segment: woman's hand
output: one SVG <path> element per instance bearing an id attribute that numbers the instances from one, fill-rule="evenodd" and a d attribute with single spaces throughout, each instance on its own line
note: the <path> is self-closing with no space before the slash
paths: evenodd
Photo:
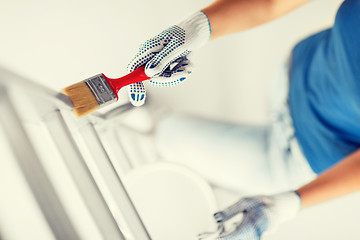
<path id="1" fill-rule="evenodd" d="M 238 240 L 238 239 L 245 240 L 260 240 L 262 235 L 266 232 L 272 232 L 282 223 L 296 216 L 301 207 L 301 200 L 299 196 L 296 192 L 288 192 L 270 196 L 260 196 L 243 198 L 231 206 L 224 210 L 213 214 L 218 224 L 218 232 L 215 234 L 209 234 L 207 233 L 199 235 L 199 239 Z M 233 221 L 240 215 L 242 215 L 241 221 L 237 220 Z M 230 222 L 230 229 L 228 226 Z"/>
<path id="2" fill-rule="evenodd" d="M 178 24 L 174 25 L 152 38 L 148 40 L 140 46 L 138 52 L 128 65 L 128 72 L 131 72 L 141 66 L 146 64 L 145 71 L 146 75 L 151 77 L 150 82 L 151 86 L 166 87 L 176 86 L 187 78 L 193 70 L 192 64 L 189 58 L 189 54 L 194 50 L 198 48 L 209 40 L 210 36 L 210 27 L 207 16 L 202 12 L 198 12 Z M 146 94 L 143 82 L 132 84 L 128 87 L 130 100 L 135 106 L 139 106 L 144 103 Z"/>

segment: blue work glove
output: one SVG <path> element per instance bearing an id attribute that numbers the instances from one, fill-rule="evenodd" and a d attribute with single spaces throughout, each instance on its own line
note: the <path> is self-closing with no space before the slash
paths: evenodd
<path id="1" fill-rule="evenodd" d="M 218 231 L 211 233 L 204 233 L 199 235 L 198 239 L 204 239 L 211 240 L 209 239 L 226 240 L 260 240 L 262 235 L 266 232 L 274 232 L 280 224 L 296 216 L 301 207 L 301 200 L 299 196 L 296 192 L 288 192 L 270 196 L 260 196 L 244 198 L 222 211 L 215 213 L 214 217 L 218 224 Z M 233 220 L 239 216 L 242 217 L 240 221 Z"/>
<path id="2" fill-rule="evenodd" d="M 204 44 L 210 39 L 210 27 L 208 19 L 204 12 L 199 11 L 178 24 L 174 25 L 147 41 L 141 45 L 138 52 L 129 64 L 127 69 L 129 73 L 146 63 L 145 71 L 146 75 L 150 77 L 150 85 L 161 87 L 169 87 L 177 85 L 186 79 L 190 75 L 193 70 L 193 66 L 189 58 L 190 53 Z M 140 106 L 145 102 L 146 94 L 145 88 L 142 82 L 129 85 L 128 90 L 131 103 L 135 106 Z"/>

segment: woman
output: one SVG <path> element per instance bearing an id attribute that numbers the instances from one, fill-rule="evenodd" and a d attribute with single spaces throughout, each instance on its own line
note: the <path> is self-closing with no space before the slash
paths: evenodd
<path id="1" fill-rule="evenodd" d="M 333 27 L 312 36 L 298 43 L 292 52 L 289 64 L 289 73 L 279 78 L 272 101 L 272 123 L 264 128 L 236 126 L 183 117 L 171 117 L 161 123 L 158 132 L 159 147 L 165 158 L 181 162 L 195 169 L 211 181 L 224 186 L 231 186 L 246 192 L 266 195 L 244 198 L 229 208 L 214 215 L 219 224 L 219 239 L 259 239 L 263 233 L 273 230 L 281 223 L 295 216 L 299 210 L 322 202 L 354 192 L 360 189 L 360 55 L 360 0 L 346 0 L 340 7 Z M 146 74 L 152 76 L 151 84 L 155 86 L 170 86 L 179 84 L 191 74 L 191 61 L 186 56 L 210 40 L 248 29 L 275 19 L 291 11 L 308 2 L 310 0 L 234 0 L 230 1 L 219 0 L 188 18 L 164 31 L 144 44 L 129 65 L 129 72 L 146 63 Z M 145 99 L 145 90 L 141 82 L 129 88 L 130 98 L 134 105 L 141 105 Z M 243 221 L 230 234 L 223 232 L 223 223 L 240 212 L 245 212 Z M 204 167 L 218 159 L 222 162 L 212 169 L 203 171 Z"/>

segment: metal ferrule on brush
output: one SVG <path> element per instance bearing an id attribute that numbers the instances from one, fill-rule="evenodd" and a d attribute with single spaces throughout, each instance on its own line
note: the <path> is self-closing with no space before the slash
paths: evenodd
<path id="1" fill-rule="evenodd" d="M 102 75 L 103 74 L 99 74 L 84 80 L 84 81 L 91 90 L 95 97 L 99 105 L 99 108 L 106 106 L 117 101 L 117 98 L 115 94 L 110 87 L 106 80 Z"/>

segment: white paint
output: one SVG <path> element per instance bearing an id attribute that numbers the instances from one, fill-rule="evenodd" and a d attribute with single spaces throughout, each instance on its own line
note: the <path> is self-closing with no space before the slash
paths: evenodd
<path id="1" fill-rule="evenodd" d="M 212 216 L 217 209 L 214 195 L 208 183 L 192 171 L 182 166 L 172 163 L 156 163 L 137 168 L 124 177 L 124 182 L 130 196 L 133 200 L 136 208 L 152 238 L 158 240 L 166 240 L 170 239 L 174 240 L 195 239 L 199 233 L 211 230 L 216 230 L 216 223 Z"/>

